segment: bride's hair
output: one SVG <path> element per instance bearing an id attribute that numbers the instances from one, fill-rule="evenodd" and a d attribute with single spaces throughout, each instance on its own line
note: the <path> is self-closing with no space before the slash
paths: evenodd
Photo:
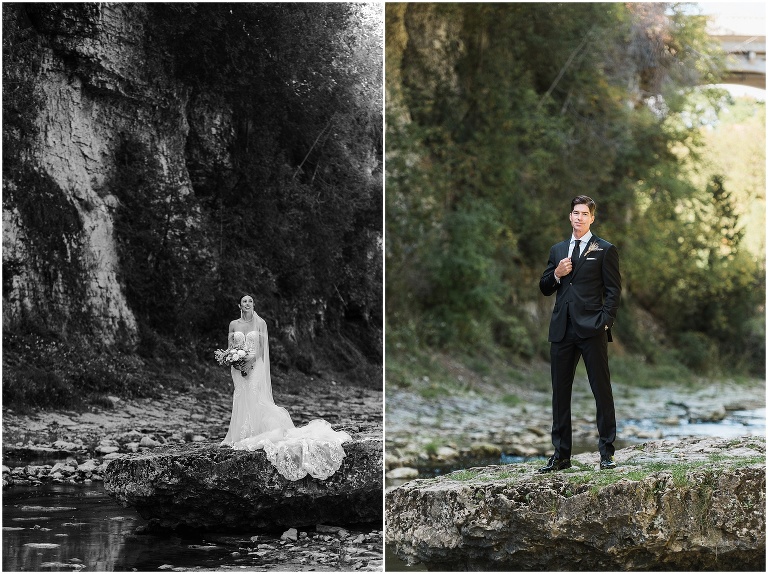
<path id="1" fill-rule="evenodd" d="M 253 301 L 254 297 L 247 293 L 242 295 L 238 303 L 238 307 L 242 306 L 242 302 L 243 298 L 247 297 L 251 297 Z M 244 321 L 244 317 L 243 312 L 241 307 L 240 312 L 240 316 Z M 252 311 L 255 315 L 255 312 L 252 308 Z"/>

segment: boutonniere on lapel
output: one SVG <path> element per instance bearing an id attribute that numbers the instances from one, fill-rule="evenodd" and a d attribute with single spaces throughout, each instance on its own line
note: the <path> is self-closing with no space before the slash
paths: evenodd
<path id="1" fill-rule="evenodd" d="M 588 245 L 587 249 L 583 255 L 582 257 L 586 257 L 589 254 L 595 251 L 602 251 L 603 249 L 599 247 L 598 243 L 595 241 Z"/>

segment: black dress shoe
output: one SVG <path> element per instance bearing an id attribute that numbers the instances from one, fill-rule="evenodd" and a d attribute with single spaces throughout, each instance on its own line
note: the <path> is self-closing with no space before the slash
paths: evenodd
<path id="1" fill-rule="evenodd" d="M 570 459 L 558 459 L 553 455 L 549 460 L 546 466 L 543 467 L 538 470 L 538 473 L 545 473 L 562 470 L 566 469 L 571 467 L 571 463 Z"/>
<path id="2" fill-rule="evenodd" d="M 615 469 L 617 466 L 612 455 L 609 457 L 605 457 L 601 458 L 600 465 L 600 470 Z"/>

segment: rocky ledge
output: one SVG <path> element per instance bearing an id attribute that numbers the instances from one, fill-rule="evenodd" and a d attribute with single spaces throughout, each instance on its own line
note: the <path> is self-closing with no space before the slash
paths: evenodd
<path id="1" fill-rule="evenodd" d="M 765 522 L 765 438 L 749 437 L 731 440 L 709 438 L 651 442 L 616 451 L 617 470 L 598 471 L 596 454 L 577 455 L 570 470 L 540 476 L 536 471 L 542 462 L 475 468 L 454 472 L 439 478 L 415 480 L 386 492 L 386 542 L 400 558 L 412 564 L 422 563 L 432 570 L 766 570 Z"/>
<path id="2" fill-rule="evenodd" d="M 108 464 L 104 476 L 104 486 L 108 493 L 126 506 L 132 506 L 154 527 L 169 529 L 192 529 L 218 531 L 274 530 L 326 523 L 338 525 L 378 522 L 382 521 L 382 472 L 383 464 L 382 443 L 381 439 L 362 439 L 344 443 L 346 455 L 341 468 L 324 482 L 308 476 L 295 482 L 289 481 L 278 473 L 261 450 L 252 452 L 218 448 L 218 443 L 195 443 L 158 448 L 151 452 L 131 454 L 114 459 Z"/>

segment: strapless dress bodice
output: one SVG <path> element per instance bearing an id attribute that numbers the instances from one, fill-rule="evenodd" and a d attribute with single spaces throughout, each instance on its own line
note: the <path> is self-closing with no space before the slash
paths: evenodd
<path id="1" fill-rule="evenodd" d="M 246 346 L 255 344 L 258 338 L 258 331 L 249 331 L 247 334 L 239 331 L 235 331 L 232 333 L 233 339 L 234 344 L 238 346 L 245 344 Z"/>

